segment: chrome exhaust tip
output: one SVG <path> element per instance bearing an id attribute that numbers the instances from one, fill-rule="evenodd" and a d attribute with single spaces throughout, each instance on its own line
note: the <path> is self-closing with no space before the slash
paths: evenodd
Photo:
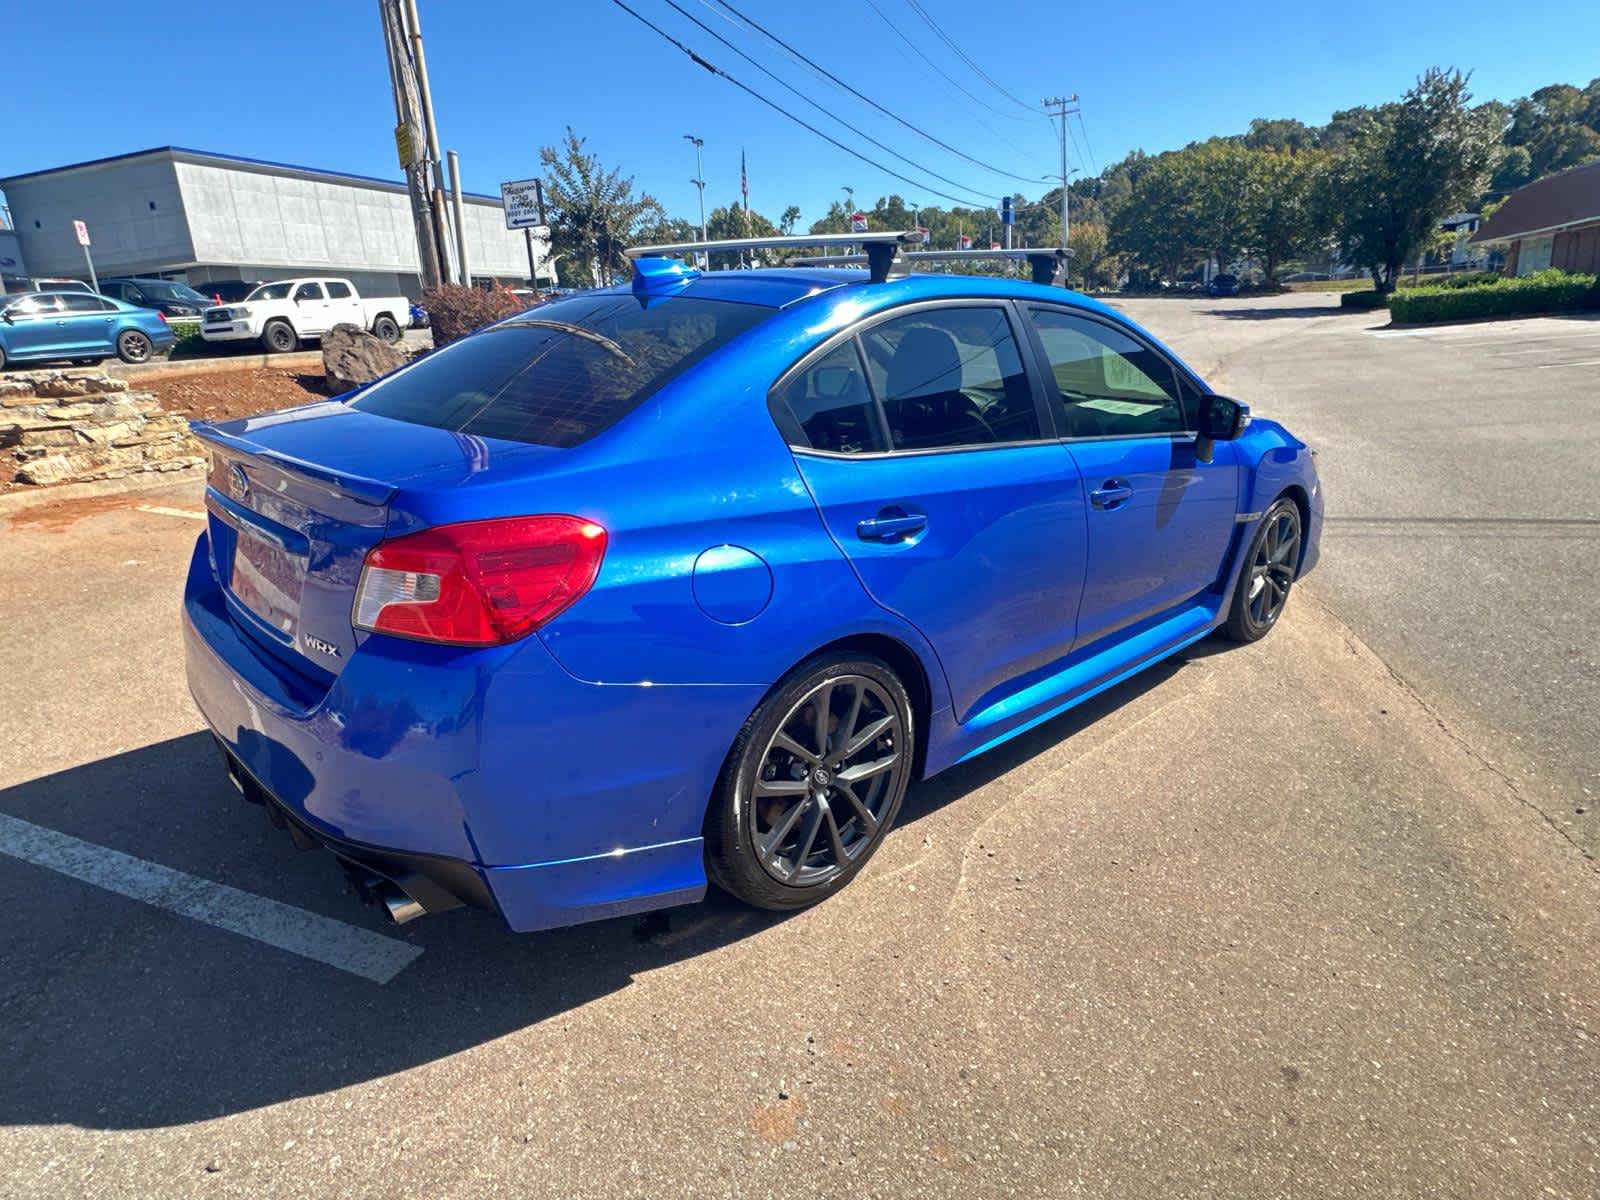
<path id="1" fill-rule="evenodd" d="M 395 924 L 402 925 L 424 915 L 427 910 L 419 902 L 407 895 L 398 892 L 386 895 L 383 899 L 384 908 Z"/>

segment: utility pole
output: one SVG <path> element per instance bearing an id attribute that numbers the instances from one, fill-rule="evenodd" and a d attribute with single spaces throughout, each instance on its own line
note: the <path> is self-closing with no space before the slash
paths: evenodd
<path id="1" fill-rule="evenodd" d="M 700 221 L 699 226 L 700 240 L 704 242 L 707 238 L 704 198 L 704 191 L 706 184 L 703 171 L 702 154 L 704 139 L 691 134 L 686 134 L 682 136 L 694 145 L 696 152 L 696 177 L 690 181 L 698 188 Z M 697 255 L 702 269 L 708 269 L 708 257 L 702 252 Z"/>
<path id="2" fill-rule="evenodd" d="M 1062 249 L 1070 248 L 1069 203 L 1068 181 L 1069 177 L 1067 147 L 1068 135 L 1067 119 L 1069 115 L 1079 113 L 1077 93 L 1064 98 L 1059 97 L 1046 99 L 1041 102 L 1047 114 L 1060 119 L 1061 192 Z"/>
<path id="3" fill-rule="evenodd" d="M 416 69 L 408 48 L 400 0 L 378 0 L 396 112 L 395 139 L 401 165 L 405 173 L 412 208 L 421 283 L 424 290 L 436 288 L 444 281 L 434 205 L 429 191 L 428 140 Z"/>
<path id="4" fill-rule="evenodd" d="M 470 286 L 471 282 L 467 251 L 463 195 L 460 181 L 459 160 L 457 153 L 452 149 L 448 154 L 449 175 L 450 179 L 459 271 L 459 282 L 464 286 Z"/>
<path id="5" fill-rule="evenodd" d="M 452 273 L 450 224 L 444 158 L 442 154 L 433 107 L 416 0 L 405 0 L 404 18 L 417 80 L 432 175 L 432 201 L 436 224 L 436 236 L 440 251 L 441 272 L 447 277 Z"/>

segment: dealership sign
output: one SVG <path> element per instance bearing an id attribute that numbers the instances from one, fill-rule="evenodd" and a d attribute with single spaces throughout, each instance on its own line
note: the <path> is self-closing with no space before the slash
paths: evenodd
<path id="1" fill-rule="evenodd" d="M 511 229 L 533 229 L 536 237 L 548 237 L 548 228 L 543 228 L 540 216 L 540 180 L 531 179 L 501 183 L 501 189 L 505 212 L 506 228 Z"/>
<path id="2" fill-rule="evenodd" d="M 851 232 L 855 232 L 859 233 L 868 231 L 868 218 L 866 214 L 858 212 L 851 215 Z"/>

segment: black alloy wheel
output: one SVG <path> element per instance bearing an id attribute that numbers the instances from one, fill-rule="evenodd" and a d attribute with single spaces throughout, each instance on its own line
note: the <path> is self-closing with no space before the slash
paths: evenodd
<path id="1" fill-rule="evenodd" d="M 279 320 L 269 323 L 261 336 L 268 353 L 286 353 L 294 350 L 298 344 L 298 338 L 294 330 L 287 322 Z"/>
<path id="2" fill-rule="evenodd" d="M 123 361 L 131 364 L 144 363 L 151 358 L 153 351 L 153 344 L 146 335 L 136 330 L 126 330 L 118 338 L 116 344 L 117 355 Z"/>
<path id="3" fill-rule="evenodd" d="M 1280 499 L 1267 512 L 1244 559 L 1225 632 L 1237 641 L 1254 641 L 1270 630 L 1282 614 L 1298 569 L 1302 536 L 1300 511 L 1292 500 Z"/>
<path id="4" fill-rule="evenodd" d="M 887 665 L 871 657 L 837 656 L 808 664 L 764 702 L 740 733 L 708 824 L 708 865 L 715 882 L 746 901 L 766 908 L 791 909 L 813 904 L 847 883 L 877 848 L 898 810 L 909 782 L 915 743 L 911 708 L 903 685 Z"/>

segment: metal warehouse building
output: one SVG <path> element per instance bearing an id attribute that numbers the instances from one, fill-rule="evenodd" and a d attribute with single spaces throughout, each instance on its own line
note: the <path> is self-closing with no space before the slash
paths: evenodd
<path id="1" fill-rule="evenodd" d="M 27 274 L 87 278 L 84 257 L 74 233 L 73 220 L 83 220 L 89 228 L 96 272 L 101 276 L 157 274 L 198 285 L 216 279 L 266 280 L 307 273 L 347 276 L 365 293 L 419 295 L 421 284 L 409 198 L 404 183 L 175 147 L 163 147 L 0 179 Z M 500 198 L 469 194 L 464 199 L 468 265 L 474 279 L 526 284 L 529 260 L 523 233 L 506 229 Z"/>

